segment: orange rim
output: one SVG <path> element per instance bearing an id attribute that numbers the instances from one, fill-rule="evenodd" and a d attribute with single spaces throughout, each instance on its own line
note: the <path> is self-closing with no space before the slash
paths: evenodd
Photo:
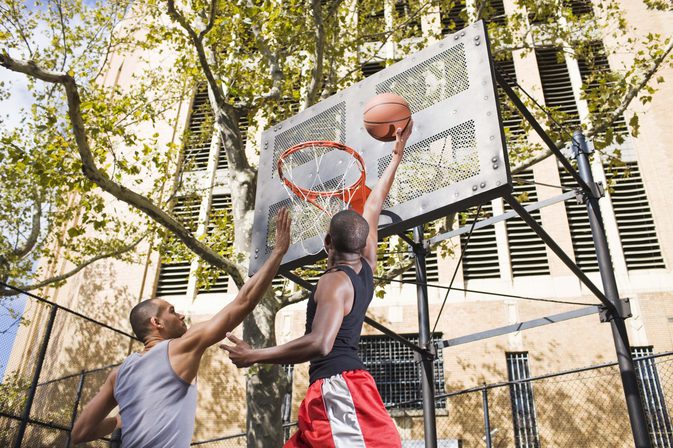
<path id="1" fill-rule="evenodd" d="M 307 141 L 293 146 L 284 151 L 279 157 L 277 164 L 279 177 L 290 190 L 301 199 L 308 201 L 323 211 L 326 212 L 320 205 L 315 202 L 317 198 L 321 197 L 326 198 L 339 196 L 343 202 L 350 203 L 351 207 L 362 214 L 364 203 L 371 190 L 365 185 L 366 175 L 365 162 L 361 155 L 353 149 L 343 144 L 330 141 Z M 295 153 L 312 146 L 320 146 L 332 148 L 346 152 L 354 157 L 359 165 L 361 173 L 359 177 L 351 186 L 336 190 L 330 191 L 318 191 L 301 187 L 286 179 L 283 172 L 283 165 L 286 158 Z M 358 191 L 363 193 L 358 197 Z M 347 197 L 350 201 L 345 201 Z"/>

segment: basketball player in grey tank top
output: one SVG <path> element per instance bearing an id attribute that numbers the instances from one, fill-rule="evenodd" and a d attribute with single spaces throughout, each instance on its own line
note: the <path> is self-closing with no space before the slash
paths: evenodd
<path id="1" fill-rule="evenodd" d="M 200 361 L 205 350 L 224 338 L 226 334 L 238 326 L 253 309 L 269 286 L 290 243 L 290 217 L 288 211 L 284 209 L 279 212 L 276 234 L 276 246 L 262 268 L 243 285 L 235 299 L 208 321 L 196 324 L 188 329 L 184 321 L 184 315 L 177 313 L 171 304 L 161 299 L 145 300 L 131 310 L 130 321 L 135 334 L 144 344 L 144 351 L 129 355 L 119 368 L 112 371 L 95 397 L 88 403 L 73 426 L 71 435 L 74 444 L 98 439 L 113 432 L 115 428 L 122 427 L 122 447 L 144 448 L 159 447 L 183 448 L 190 445 L 194 427 L 197 391 L 196 379 Z M 120 416 L 107 417 L 118 404 Z"/>

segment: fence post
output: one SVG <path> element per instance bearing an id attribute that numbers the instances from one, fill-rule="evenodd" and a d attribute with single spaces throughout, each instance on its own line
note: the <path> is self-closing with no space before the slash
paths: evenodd
<path id="1" fill-rule="evenodd" d="M 81 397 L 85 379 L 85 372 L 84 370 L 79 374 L 79 379 L 76 397 L 71 416 L 70 429 L 72 430 L 77 416 L 79 404 L 81 400 Z M 69 431 L 66 443 L 66 448 L 71 448 L 71 431 Z"/>
<path id="2" fill-rule="evenodd" d="M 484 414 L 484 424 L 486 447 L 488 448 L 492 448 L 491 431 L 489 414 L 488 395 L 488 390 L 484 382 L 482 389 L 483 410 Z"/>
<path id="3" fill-rule="evenodd" d="M 112 433 L 109 445 L 110 448 L 121 448 L 121 428 L 117 428 Z"/>
<path id="4" fill-rule="evenodd" d="M 57 305 L 52 305 L 52 307 L 43 339 L 38 356 L 32 381 L 27 395 L 26 402 L 19 427 L 17 433 L 16 440 L 14 446 L 16 448 L 20 448 L 22 443 L 25 432 L 30 416 L 32 406 L 47 349 L 52 331 L 58 307 Z"/>

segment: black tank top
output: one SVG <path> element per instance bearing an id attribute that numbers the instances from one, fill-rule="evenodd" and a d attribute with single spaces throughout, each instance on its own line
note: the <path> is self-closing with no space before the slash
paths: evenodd
<path id="1" fill-rule="evenodd" d="M 347 274 L 353 284 L 354 294 L 352 309 L 344 318 L 335 340 L 331 352 L 323 357 L 311 360 L 309 371 L 310 383 L 322 378 L 326 378 L 349 370 L 366 369 L 358 355 L 358 345 L 366 311 L 373 297 L 374 287 L 372 268 L 365 260 L 361 259 L 361 269 L 358 274 L 348 265 L 336 265 L 325 272 L 341 271 Z M 314 299 L 316 287 L 310 295 L 307 307 L 306 334 L 311 331 L 317 305 Z"/>

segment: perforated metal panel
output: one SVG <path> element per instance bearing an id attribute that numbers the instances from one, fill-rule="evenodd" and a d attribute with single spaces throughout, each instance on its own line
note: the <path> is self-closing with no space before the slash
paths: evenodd
<path id="1" fill-rule="evenodd" d="M 381 237 L 392 234 L 501 195 L 503 191 L 512 189 L 488 44 L 483 23 L 478 22 L 375 74 L 265 131 L 262 140 L 250 267 L 251 275 L 259 269 L 273 247 L 276 212 L 292 202 L 279 180 L 277 165 L 279 155 L 292 145 L 311 140 L 330 140 L 346 144 L 360 153 L 365 160 L 368 186 L 372 189 L 390 160 L 393 144 L 376 141 L 364 130 L 363 111 L 366 102 L 378 93 L 394 92 L 404 97 L 409 103 L 413 114 L 414 128 L 379 223 Z M 293 243 L 283 261 L 284 267 L 293 268 L 320 259 L 320 252 L 329 217 L 325 215 L 317 227 L 315 219 L 293 207 Z M 338 184 L 343 177 L 342 164 L 325 163 L 320 167 L 319 182 L 306 179 L 305 185 L 322 185 L 321 189 Z M 300 233 L 305 238 L 301 245 L 297 238 Z M 306 232 L 310 226 L 317 230 Z M 307 203 L 302 207 L 314 207 Z"/>

